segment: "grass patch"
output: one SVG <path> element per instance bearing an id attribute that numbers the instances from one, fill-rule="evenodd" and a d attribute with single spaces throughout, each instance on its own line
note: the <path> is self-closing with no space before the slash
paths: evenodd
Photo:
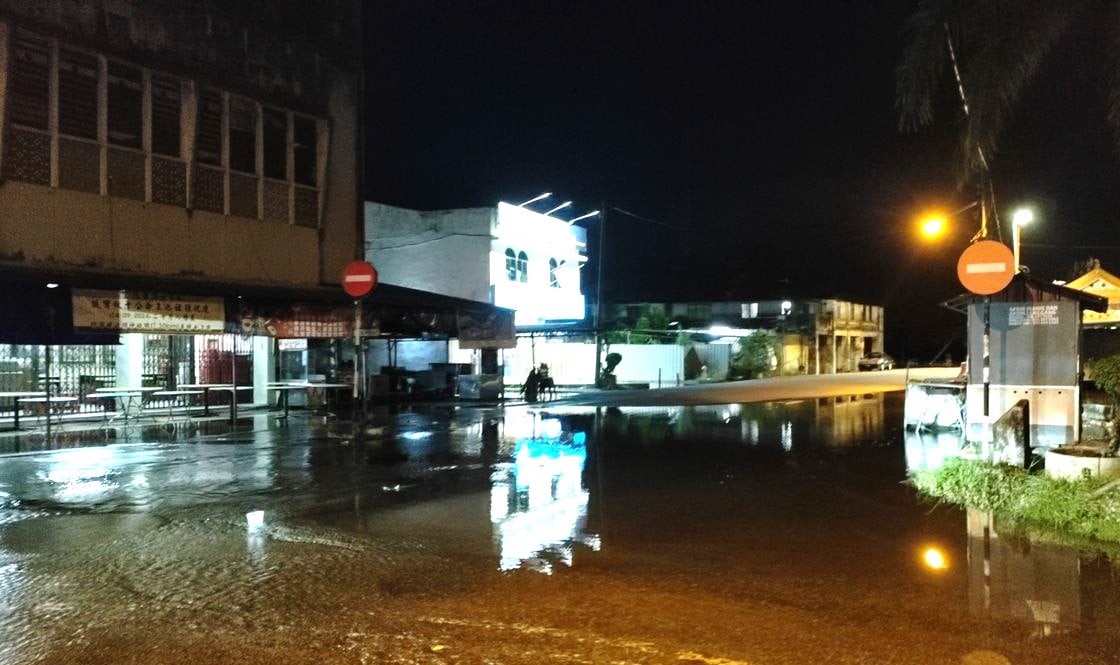
<path id="1" fill-rule="evenodd" d="M 1093 494 L 1109 481 L 1098 478 L 1090 478 L 1074 480 L 1056 479 L 1007 465 L 997 465 L 975 460 L 956 458 L 948 460 L 939 470 L 912 473 L 909 480 L 923 498 L 996 513 L 1005 524 L 1014 528 L 1048 536 L 1046 540 L 1076 544 L 1096 544 L 1120 545 L 1120 487 L 1114 487 L 1098 495 Z"/>

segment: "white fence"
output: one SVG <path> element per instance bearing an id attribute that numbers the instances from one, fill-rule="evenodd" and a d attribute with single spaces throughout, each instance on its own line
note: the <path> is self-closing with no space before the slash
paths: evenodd
<path id="1" fill-rule="evenodd" d="M 548 364 L 552 376 L 558 385 L 590 385 L 594 383 L 595 369 L 595 345 L 591 343 L 575 343 L 537 339 L 519 338 L 517 349 L 505 349 L 504 356 L 506 383 L 521 384 L 533 365 Z M 676 344 L 656 345 L 613 344 L 604 348 L 604 353 L 616 352 L 622 355 L 622 361 L 615 370 L 618 383 L 648 383 L 652 387 L 658 387 L 659 378 L 662 386 L 672 386 L 684 378 L 683 361 L 687 348 Z"/>

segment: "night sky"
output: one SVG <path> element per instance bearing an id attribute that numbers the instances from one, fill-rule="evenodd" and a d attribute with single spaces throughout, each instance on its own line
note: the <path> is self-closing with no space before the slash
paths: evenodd
<path id="1" fill-rule="evenodd" d="M 971 189 L 958 190 L 952 169 L 959 114 L 949 90 L 931 131 L 900 134 L 894 104 L 894 76 L 911 2 L 547 2 L 413 0 L 366 4 L 367 115 L 366 198 L 419 210 L 493 205 L 500 200 L 518 202 L 551 190 L 557 203 L 573 199 L 573 215 L 607 206 L 604 301 L 727 300 L 836 296 L 883 304 L 887 309 L 887 349 L 901 358 L 926 359 L 963 332 L 963 319 L 937 305 L 962 291 L 955 277 L 956 258 L 978 226 L 967 214 L 958 217 L 954 235 L 938 246 L 923 245 L 914 234 L 915 220 L 927 209 L 957 210 L 975 198 Z M 996 194 L 1004 215 L 1020 203 L 1033 204 L 1040 218 L 1024 232 L 1023 262 L 1041 277 L 1069 279 L 1074 262 L 1093 256 L 1120 273 L 1120 239 L 1113 230 L 1120 211 L 1120 166 L 1104 118 L 1103 63 L 1092 25 L 1079 25 L 1025 96 L 993 162 Z M 594 279 L 585 280 L 585 293 L 594 295 Z M 594 240 L 598 221 L 586 224 Z"/>

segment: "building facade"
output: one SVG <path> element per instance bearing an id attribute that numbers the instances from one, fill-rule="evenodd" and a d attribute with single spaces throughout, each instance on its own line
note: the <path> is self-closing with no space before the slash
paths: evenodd
<path id="1" fill-rule="evenodd" d="M 580 269 L 586 260 L 586 230 L 569 222 L 502 202 L 495 207 L 434 211 L 415 211 L 367 201 L 365 211 L 366 258 L 378 268 L 381 278 L 394 284 L 490 304 L 514 310 L 517 327 L 538 326 L 583 320 L 586 305 L 580 287 Z"/>
<path id="2" fill-rule="evenodd" d="M 818 374 L 856 371 L 859 359 L 871 353 L 884 351 L 884 312 L 881 306 L 836 299 L 785 299 L 779 300 L 615 304 L 606 307 L 605 324 L 609 327 L 633 328 L 642 317 L 654 312 L 663 315 L 670 332 L 706 337 L 715 342 L 733 343 L 757 330 L 768 330 L 777 333 L 781 341 L 781 357 L 776 359 L 779 374 Z"/>
<path id="3" fill-rule="evenodd" d="M 0 0 L 0 257 L 0 277 L 8 294 L 0 320 L 0 389 L 40 389 L 53 381 L 62 393 L 79 395 L 95 385 L 171 385 L 199 381 L 249 383 L 253 402 L 267 399 L 264 383 L 275 377 L 275 326 L 240 326 L 255 306 L 242 296 L 293 304 L 295 289 L 313 300 L 324 287 L 335 288 L 344 265 L 360 255 L 359 132 L 361 99 L 360 4 L 349 0 L 309 2 L 251 0 L 236 3 L 139 0 L 44 2 Z M 316 314 L 287 324 L 287 335 L 327 339 L 339 331 Z M 43 345 L 56 345 L 53 369 L 43 368 Z M 301 374 L 322 371 L 303 352 Z"/>

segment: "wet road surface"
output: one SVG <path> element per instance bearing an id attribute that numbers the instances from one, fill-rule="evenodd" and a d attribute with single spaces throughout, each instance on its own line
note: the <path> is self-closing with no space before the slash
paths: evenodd
<path id="1" fill-rule="evenodd" d="M 243 431 L 149 443 L 89 446 L 0 457 L 0 663 L 747 663 L 761 665 L 796 663 L 1116 663 L 1120 640 L 1120 576 L 1105 558 L 1001 535 L 983 516 L 921 504 L 902 481 L 908 461 L 926 464 L 953 442 L 902 438 L 900 394 L 874 397 L 708 407 L 478 409 L 441 407 L 380 414 L 365 441 L 354 441 L 349 425 L 300 422 L 278 429 L 266 416 L 242 420 Z M 922 561 L 931 547 L 942 554 L 948 566 L 935 571 Z"/>

